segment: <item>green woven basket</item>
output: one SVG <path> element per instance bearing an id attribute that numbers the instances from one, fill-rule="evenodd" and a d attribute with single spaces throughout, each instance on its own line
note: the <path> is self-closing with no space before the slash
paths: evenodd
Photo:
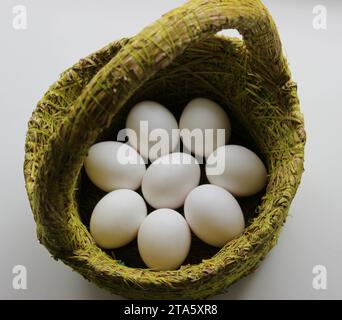
<path id="1" fill-rule="evenodd" d="M 55 258 L 61 260 L 89 280 L 117 294 L 130 298 L 155 299 L 178 298 L 203 299 L 221 292 L 237 280 L 251 272 L 275 244 L 302 175 L 305 138 L 303 119 L 299 106 L 295 84 L 291 78 L 276 27 L 269 13 L 259 0 L 192 0 L 165 15 L 132 38 L 114 42 L 83 59 L 62 74 L 59 80 L 51 86 L 39 103 L 28 125 L 24 171 L 27 191 L 36 223 L 39 240 Z M 267 165 L 269 175 L 267 189 L 256 201 L 257 210 L 254 206 L 244 233 L 219 250 L 213 251 L 201 243 L 193 245 L 190 257 L 180 269 L 173 271 L 155 271 L 144 268 L 139 262 L 135 244 L 110 252 L 101 250 L 94 242 L 89 232 L 89 216 L 95 203 L 103 194 L 87 181 L 82 168 L 88 148 L 97 141 L 115 137 L 115 133 L 124 126 L 124 120 L 128 110 L 137 102 L 144 99 L 152 99 L 167 105 L 177 116 L 186 102 L 196 96 L 206 96 L 220 103 L 234 120 L 238 136 L 254 146 Z M 216 35 L 221 29 L 238 29 L 244 40 Z"/>

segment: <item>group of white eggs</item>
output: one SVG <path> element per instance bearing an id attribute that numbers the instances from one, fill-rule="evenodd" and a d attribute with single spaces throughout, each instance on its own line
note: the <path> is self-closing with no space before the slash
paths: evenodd
<path id="1" fill-rule="evenodd" d="M 227 145 L 231 131 L 230 121 L 225 111 L 216 103 L 205 98 L 196 98 L 189 102 L 184 109 L 180 119 L 179 126 L 174 116 L 167 108 L 153 101 L 143 101 L 134 106 L 129 113 L 126 120 L 126 128 L 133 130 L 136 134 L 135 139 L 129 139 L 128 143 L 113 141 L 99 142 L 90 148 L 84 164 L 87 175 L 96 186 L 108 193 L 95 206 L 90 221 L 90 231 L 96 243 L 104 249 L 113 249 L 126 245 L 137 237 L 138 248 L 141 258 L 148 267 L 157 270 L 169 270 L 176 269 L 183 263 L 189 252 L 191 244 L 191 230 L 198 238 L 212 246 L 221 247 L 243 232 L 245 225 L 244 216 L 239 204 L 234 196 L 250 196 L 262 190 L 266 186 L 267 174 L 265 166 L 255 153 L 244 147 L 236 145 Z M 165 129 L 170 135 L 167 152 L 151 152 L 159 141 L 152 141 L 142 137 L 140 129 L 142 121 L 147 121 L 149 133 L 156 129 Z M 194 129 L 203 132 L 208 129 L 214 130 L 213 141 L 192 139 L 189 132 Z M 199 162 L 194 156 L 204 156 L 206 160 L 205 167 L 206 175 L 210 184 L 199 185 L 201 173 Z M 225 138 L 220 142 L 214 138 L 216 129 L 225 129 Z M 188 135 L 171 134 L 171 130 L 185 129 L 189 129 Z M 180 146 L 180 140 L 187 151 L 175 152 L 176 148 Z M 156 209 L 148 214 L 146 203 Z M 146 170 L 146 159 L 150 159 L 151 163 Z M 184 215 L 177 212 L 184 205 Z M 211 169 L 215 166 L 220 169 L 219 173 Z M 141 187 L 141 195 L 135 191 Z"/>

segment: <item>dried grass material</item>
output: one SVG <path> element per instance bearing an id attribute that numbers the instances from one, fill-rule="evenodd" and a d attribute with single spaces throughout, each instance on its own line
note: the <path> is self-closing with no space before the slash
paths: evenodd
<path id="1" fill-rule="evenodd" d="M 83 59 L 62 74 L 59 80 L 51 86 L 39 103 L 28 125 L 24 171 L 27 191 L 37 226 L 38 238 L 54 257 L 61 260 L 89 280 L 115 293 L 131 298 L 154 299 L 179 298 L 202 299 L 221 292 L 235 281 L 251 272 L 275 244 L 300 181 L 303 169 L 305 136 L 303 120 L 299 107 L 295 83 L 291 81 L 291 77 L 274 22 L 268 12 L 259 0 L 192 0 L 165 15 L 133 38 L 117 41 Z M 195 263 L 184 265 L 177 271 L 157 271 L 127 266 L 115 256 L 115 252 L 108 253 L 96 246 L 84 222 L 84 212 L 91 209 L 91 198 L 96 199 L 96 192 L 84 193 L 86 183 L 82 170 L 83 161 L 89 146 L 120 127 L 127 111 L 136 102 L 144 98 L 152 98 L 165 104 L 177 115 L 185 102 L 198 95 L 206 96 L 219 102 L 241 125 L 240 129 L 248 134 L 255 143 L 268 168 L 269 182 L 257 209 L 258 214 L 251 218 L 243 235 L 232 241 L 212 256 Z M 237 39 L 218 37 L 213 34 L 225 28 L 237 28 L 243 37 L 244 43 Z"/>

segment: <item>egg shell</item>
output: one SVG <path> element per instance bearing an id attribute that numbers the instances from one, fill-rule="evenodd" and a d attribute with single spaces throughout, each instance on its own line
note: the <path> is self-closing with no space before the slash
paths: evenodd
<path id="1" fill-rule="evenodd" d="M 139 188 L 146 170 L 144 159 L 130 146 L 120 142 L 107 141 L 97 143 L 90 148 L 84 163 L 85 170 L 89 178 L 96 186 L 105 191 L 108 192 L 119 189 L 130 189 L 135 190 Z"/>
<path id="2" fill-rule="evenodd" d="M 199 186 L 190 192 L 185 201 L 184 208 L 184 215 L 191 229 L 198 238 L 210 245 L 217 247 L 222 247 L 231 240 L 239 235 L 243 232 L 245 226 L 244 217 L 240 206 L 234 197 L 224 189 L 214 185 L 207 184 Z"/>
<path id="3" fill-rule="evenodd" d="M 165 208 L 176 209 L 182 206 L 188 193 L 199 184 L 201 172 L 199 165 L 195 158 L 188 154 L 182 153 L 171 153 L 173 154 L 166 155 L 153 162 L 148 168 L 142 182 L 142 192 L 145 199 L 153 208 Z"/>
<path id="4" fill-rule="evenodd" d="M 90 232 L 97 244 L 104 249 L 111 249 L 118 248 L 127 244 L 136 238 L 140 226 L 147 214 L 147 208 L 144 200 L 137 192 L 126 189 L 121 189 L 109 193 L 98 202 L 93 211 L 90 222 Z"/>
<path id="5" fill-rule="evenodd" d="M 182 113 L 180 118 L 179 127 L 181 131 L 181 139 L 186 149 L 190 151 L 197 156 L 202 157 L 207 157 L 218 147 L 226 144 L 229 140 L 231 133 L 231 127 L 230 120 L 226 112 L 215 102 L 206 98 L 197 98 L 192 100 L 187 104 Z M 218 129 L 223 129 L 224 133 L 221 139 L 218 140 Z M 212 131 L 212 135 L 208 134 Z"/>
<path id="6" fill-rule="evenodd" d="M 153 161 L 159 157 L 172 152 L 179 146 L 180 137 L 179 136 L 178 124 L 173 114 L 164 106 L 154 101 L 142 101 L 134 106 L 130 111 L 127 117 L 126 121 L 127 135 L 129 139 L 129 143 L 146 159 Z M 145 136 L 143 128 L 147 124 L 148 126 Z M 157 133 L 161 131 L 161 136 Z"/>
<path id="7" fill-rule="evenodd" d="M 158 270 L 173 270 L 178 268 L 186 258 L 189 252 L 191 243 L 191 233 L 188 225 L 183 216 L 174 210 L 164 208 L 153 211 L 149 214 L 140 226 L 137 239 L 139 252 L 144 263 L 150 268 Z"/>
<path id="8" fill-rule="evenodd" d="M 242 146 L 236 145 L 228 145 L 220 147 L 216 150 L 208 157 L 206 165 L 206 174 L 210 183 L 223 187 L 235 196 L 242 197 L 254 195 L 262 190 L 266 186 L 267 180 L 267 171 L 265 166 L 259 157 L 252 151 Z"/>

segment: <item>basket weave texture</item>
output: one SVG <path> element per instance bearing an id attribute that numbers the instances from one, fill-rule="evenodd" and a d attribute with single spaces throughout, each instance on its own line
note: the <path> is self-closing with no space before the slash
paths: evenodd
<path id="1" fill-rule="evenodd" d="M 203 299 L 222 292 L 238 279 L 250 273 L 275 244 L 299 184 L 303 170 L 305 135 L 303 118 L 300 111 L 296 85 L 292 80 L 276 27 L 268 11 L 259 0 L 192 0 L 165 15 L 132 38 L 119 40 L 84 58 L 63 73 L 58 81 L 52 85 L 38 104 L 29 122 L 26 141 L 24 171 L 27 191 L 37 227 L 38 239 L 49 251 L 55 259 L 59 259 L 91 281 L 115 293 L 129 298 L 152 299 Z M 267 188 L 258 204 L 256 214 L 249 222 L 243 234 L 229 243 L 213 255 L 195 263 L 186 264 L 173 271 L 155 271 L 144 268 L 127 266 L 115 257 L 115 252 L 111 255 L 97 247 L 82 216 L 87 209 L 91 212 L 91 206 L 87 204 L 87 195 L 81 192 L 84 179 L 82 171 L 83 161 L 90 146 L 104 136 L 106 130 L 116 130 L 129 109 L 135 102 L 147 98 L 161 101 L 177 114 L 179 108 L 191 98 L 205 95 L 219 102 L 238 121 L 254 142 L 267 166 L 269 175 Z M 238 29 L 244 40 L 216 35 L 221 29 Z"/>

